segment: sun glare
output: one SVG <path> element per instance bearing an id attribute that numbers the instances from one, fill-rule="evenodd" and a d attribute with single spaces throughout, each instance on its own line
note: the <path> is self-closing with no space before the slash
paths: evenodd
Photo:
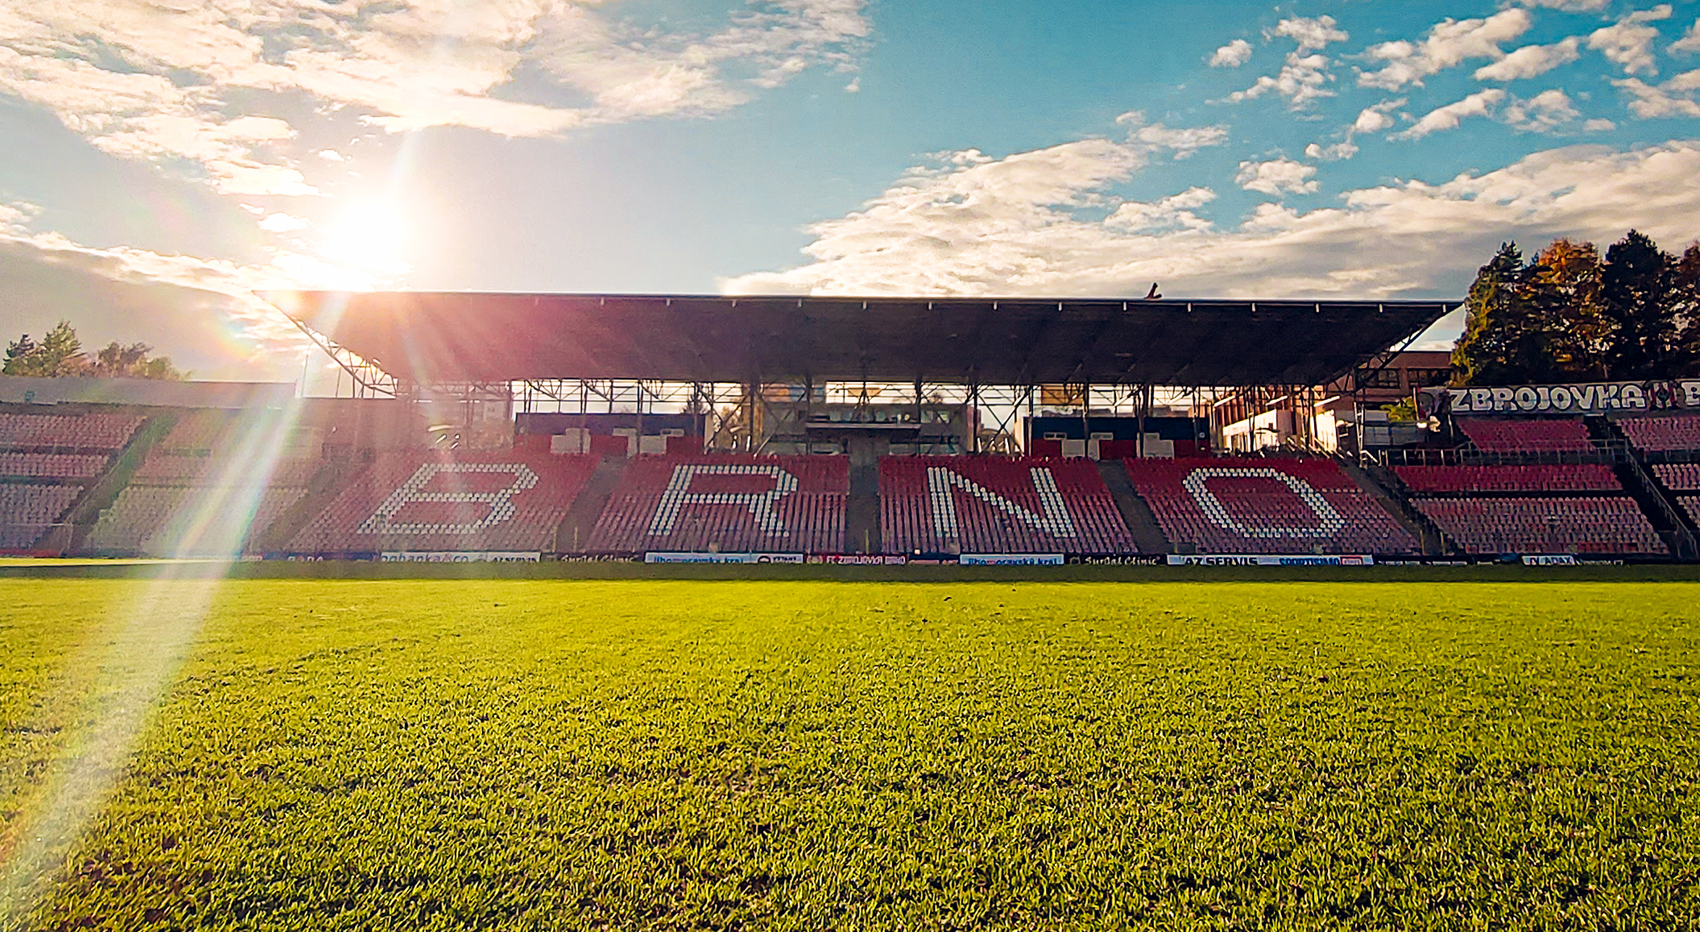
<path id="1" fill-rule="evenodd" d="M 351 207 L 339 215 L 328 228 L 324 244 L 325 257 L 337 265 L 369 273 L 396 273 L 407 269 L 401 259 L 408 240 L 408 224 L 402 214 L 388 205 L 369 203 Z"/>

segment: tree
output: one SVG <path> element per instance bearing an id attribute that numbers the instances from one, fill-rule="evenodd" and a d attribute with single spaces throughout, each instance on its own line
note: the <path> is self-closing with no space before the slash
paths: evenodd
<path id="1" fill-rule="evenodd" d="M 1607 250 L 1601 278 L 1601 314 L 1610 330 L 1609 344 L 1604 356 L 1609 379 L 1666 378 L 1682 374 L 1676 370 L 1677 330 L 1673 304 L 1677 264 L 1675 258 L 1659 249 L 1651 238 L 1633 230 Z"/>
<path id="2" fill-rule="evenodd" d="M 185 376 L 174 367 L 169 357 L 151 357 L 152 346 L 139 342 L 124 346 L 114 341 L 96 353 L 90 366 L 90 374 L 97 376 L 171 380 L 181 380 Z"/>
<path id="3" fill-rule="evenodd" d="M 1638 380 L 1688 377 L 1700 370 L 1700 243 L 1690 247 L 1680 260 L 1660 250 L 1650 237 L 1632 230 L 1601 257 L 1593 244 L 1558 238 L 1526 265 L 1514 243 L 1505 243 L 1491 261 L 1479 270 L 1465 303 L 1469 321 L 1453 353 L 1453 385 L 1491 385 L 1598 380 Z"/>
<path id="4" fill-rule="evenodd" d="M 1673 320 L 1678 329 L 1672 362 L 1680 375 L 1685 376 L 1700 372 L 1700 242 L 1689 246 L 1677 261 L 1673 278 Z"/>
<path id="5" fill-rule="evenodd" d="M 152 357 L 152 346 L 139 342 L 124 346 L 115 341 L 93 354 L 85 355 L 75 329 L 66 321 L 60 321 L 38 344 L 26 333 L 19 340 L 8 344 L 3 372 L 7 375 L 45 377 L 82 376 L 182 380 L 187 375 L 176 369 L 168 357 Z"/>
<path id="6" fill-rule="evenodd" d="M 1559 238 L 1542 251 L 1525 272 L 1522 299 L 1528 314 L 1541 323 L 1552 364 L 1539 380 L 1580 381 L 1605 377 L 1605 354 L 1610 345 L 1610 326 L 1603 316 L 1600 301 L 1602 266 L 1598 250 L 1592 243 Z"/>
<path id="7" fill-rule="evenodd" d="M 1467 328 L 1453 351 L 1454 382 L 1463 385 L 1505 385 L 1530 380 L 1531 374 L 1544 374 L 1556 368 L 1540 318 L 1533 316 L 1523 293 L 1530 274 L 1515 243 L 1505 243 L 1489 263 L 1480 269 L 1466 299 Z"/>
<path id="8" fill-rule="evenodd" d="M 26 333 L 18 342 L 9 345 L 3 373 L 9 375 L 56 377 L 81 374 L 88 364 L 82 353 L 81 343 L 75 331 L 67 321 L 61 321 L 48 332 L 39 344 L 34 343 Z"/>

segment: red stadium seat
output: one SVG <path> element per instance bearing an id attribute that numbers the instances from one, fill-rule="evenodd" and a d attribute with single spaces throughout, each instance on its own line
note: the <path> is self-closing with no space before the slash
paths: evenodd
<path id="1" fill-rule="evenodd" d="M 1595 464 L 1470 465 L 1414 466 L 1394 466 L 1394 472 L 1413 493 L 1486 492 L 1522 492 L 1617 491 L 1623 488 L 1609 465 Z"/>
<path id="2" fill-rule="evenodd" d="M 1656 464 L 1652 466 L 1653 472 L 1666 487 L 1673 491 L 1700 491 L 1700 463 L 1682 463 L 1680 464 Z"/>
<path id="3" fill-rule="evenodd" d="M 1539 418 L 1505 419 L 1460 417 L 1454 422 L 1480 450 L 1504 453 L 1567 451 L 1576 452 L 1591 452 L 1595 449 L 1580 418 Z"/>
<path id="4" fill-rule="evenodd" d="M 1137 552 L 1135 545 L 1094 462 L 1081 459 L 922 457 L 885 457 L 879 462 L 883 545 L 888 552 L 1124 554 Z"/>
<path id="5" fill-rule="evenodd" d="M 1635 447 L 1646 451 L 1700 450 L 1700 415 L 1692 414 L 1625 417 L 1614 422 Z"/>
<path id="6" fill-rule="evenodd" d="M 845 550 L 845 505 L 848 495 L 848 460 L 840 456 L 768 456 L 702 454 L 694 455 L 641 455 L 630 462 L 590 535 L 586 549 L 591 552 L 638 553 L 647 551 L 833 553 Z"/>
<path id="7" fill-rule="evenodd" d="M 126 414 L 4 414 L 0 414 L 0 549 L 18 551 L 34 545 L 50 528 L 64 520 L 72 504 L 82 495 L 85 487 L 105 470 L 113 455 L 124 447 L 145 418 Z"/>
<path id="8" fill-rule="evenodd" d="M 82 449 L 94 451 L 115 451 L 123 447 L 137 428 L 145 420 L 142 416 L 113 414 L 43 415 L 0 413 L 0 450 L 57 449 Z"/>
<path id="9" fill-rule="evenodd" d="M 82 492 L 81 486 L 72 484 L 43 485 L 20 483 L 0 483 L 0 550 L 20 550 L 30 547 L 58 521 Z"/>
<path id="10" fill-rule="evenodd" d="M 334 501 L 297 533 L 287 548 L 296 553 L 331 553 L 391 551 L 543 551 L 555 548 L 554 533 L 596 466 L 595 458 L 520 451 L 495 454 L 465 454 L 448 451 L 420 451 L 384 455 L 346 485 Z"/>
<path id="11" fill-rule="evenodd" d="M 1476 554 L 1551 554 L 1574 553 L 1599 554 L 1660 554 L 1668 552 L 1666 546 L 1632 499 L 1621 496 L 1599 497 L 1472 497 L 1417 499 L 1413 504 L 1466 552 Z"/>
<path id="12" fill-rule="evenodd" d="M 1182 460 L 1124 460 L 1135 489 L 1152 509 L 1171 544 L 1214 553 L 1323 553 L 1402 554 L 1418 552 L 1419 542 L 1331 460 Z"/>

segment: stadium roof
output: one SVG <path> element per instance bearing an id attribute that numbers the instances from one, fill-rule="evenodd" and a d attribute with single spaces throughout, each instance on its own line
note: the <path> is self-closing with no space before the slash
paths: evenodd
<path id="1" fill-rule="evenodd" d="M 400 379 L 424 383 L 613 378 L 700 382 L 854 381 L 1025 384 L 1080 382 L 1182 386 L 1321 385 L 1414 335 L 1457 305 L 1448 302 L 1162 300 L 618 295 L 394 292 L 285 292 L 266 295 L 293 320 Z"/>

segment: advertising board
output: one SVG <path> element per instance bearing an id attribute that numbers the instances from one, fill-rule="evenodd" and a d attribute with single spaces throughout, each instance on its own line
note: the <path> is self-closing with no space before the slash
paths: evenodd
<path id="1" fill-rule="evenodd" d="M 542 553 L 535 551 L 385 551 L 378 554 L 378 562 L 419 562 L 442 563 L 496 562 L 540 562 Z"/>
<path id="2" fill-rule="evenodd" d="M 722 553 L 700 552 L 652 552 L 645 553 L 644 562 L 654 564 L 804 564 L 804 555 L 799 553 Z"/>
<path id="3" fill-rule="evenodd" d="M 1344 555 L 1260 554 L 1246 555 L 1206 554 L 1186 555 L 1172 554 L 1167 556 L 1167 564 L 1173 566 L 1203 565 L 1208 566 L 1372 566 L 1375 562 L 1374 557 L 1369 555 Z"/>
<path id="4" fill-rule="evenodd" d="M 982 566 L 1001 565 L 1063 565 L 1065 561 L 1063 554 L 961 554 L 958 559 L 959 565 L 978 565 Z"/>
<path id="5" fill-rule="evenodd" d="M 1641 382 L 1609 382 L 1562 385 L 1532 385 L 1503 387 L 1427 388 L 1418 390 L 1416 402 L 1419 418 L 1442 415 L 1531 414 L 1603 414 L 1613 412 L 1644 412 L 1677 409 L 1700 408 L 1700 380 L 1652 380 Z"/>

